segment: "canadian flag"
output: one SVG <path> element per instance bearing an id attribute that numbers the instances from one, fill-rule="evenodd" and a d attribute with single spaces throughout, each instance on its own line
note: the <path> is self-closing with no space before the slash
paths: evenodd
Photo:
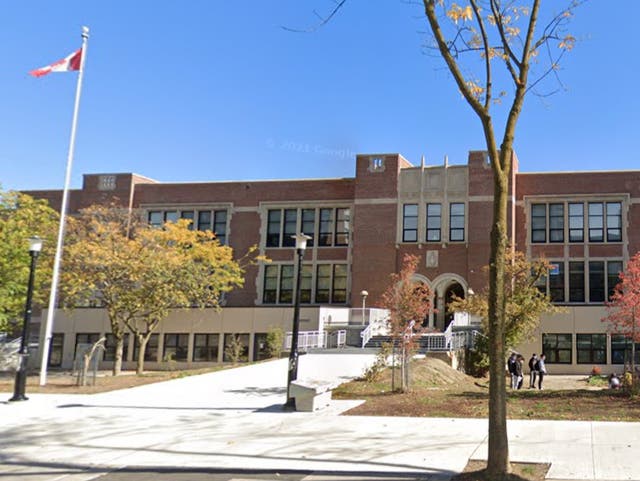
<path id="1" fill-rule="evenodd" d="M 63 59 L 57 61 L 50 65 L 30 71 L 29 74 L 35 77 L 41 77 L 53 72 L 78 71 L 80 68 L 82 56 L 82 47 Z"/>

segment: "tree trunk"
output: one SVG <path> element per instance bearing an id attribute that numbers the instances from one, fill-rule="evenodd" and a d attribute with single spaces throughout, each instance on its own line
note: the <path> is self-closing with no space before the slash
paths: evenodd
<path id="1" fill-rule="evenodd" d="M 488 315 L 489 319 L 489 356 L 490 360 L 489 421 L 487 479 L 498 480 L 511 471 L 509 459 L 506 413 L 505 352 L 505 305 L 504 284 L 505 264 L 507 244 L 507 225 L 508 169 L 500 175 L 494 168 L 494 200 L 493 225 L 491 231 L 491 252 L 490 263 Z M 499 156 L 509 155 L 503 150 Z"/>
<path id="2" fill-rule="evenodd" d="M 124 345 L 124 340 L 122 336 L 116 338 L 116 346 L 115 350 L 114 363 L 112 372 L 113 376 L 117 376 L 121 374 L 122 366 L 123 355 Z"/>
<path id="3" fill-rule="evenodd" d="M 149 339 L 149 336 L 138 336 L 139 349 L 138 352 L 136 370 L 136 375 L 140 375 L 144 373 L 144 362 L 146 347 L 147 343 Z"/>

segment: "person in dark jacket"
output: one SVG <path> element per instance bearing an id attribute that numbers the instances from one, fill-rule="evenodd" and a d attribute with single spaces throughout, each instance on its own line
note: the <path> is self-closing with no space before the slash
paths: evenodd
<path id="1" fill-rule="evenodd" d="M 515 366 L 515 373 L 517 378 L 516 383 L 516 388 L 520 390 L 523 384 L 523 372 L 524 358 L 522 355 L 518 355 L 516 359 Z"/>
<path id="2" fill-rule="evenodd" d="M 537 356 L 534 352 L 528 363 L 528 365 L 530 372 L 530 383 L 529 388 L 535 388 L 537 373 L 535 366 L 538 360 Z"/>
<path id="3" fill-rule="evenodd" d="M 541 354 L 540 358 L 535 365 L 538 372 L 538 387 L 541 391 L 543 389 L 542 385 L 544 377 L 547 373 L 545 362 L 546 357 L 545 354 Z"/>

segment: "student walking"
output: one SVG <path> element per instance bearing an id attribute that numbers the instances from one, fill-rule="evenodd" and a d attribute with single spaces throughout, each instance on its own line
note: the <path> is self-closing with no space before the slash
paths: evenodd
<path id="1" fill-rule="evenodd" d="M 528 363 L 528 365 L 530 372 L 530 383 L 529 388 L 535 388 L 537 373 L 537 372 L 535 367 L 538 360 L 538 356 L 534 353 L 530 359 Z"/>
<path id="2" fill-rule="evenodd" d="M 536 369 L 538 373 L 538 387 L 541 391 L 543 389 L 542 385 L 544 377 L 547 373 L 545 362 L 546 357 L 545 354 L 541 354 L 541 355 L 539 359 L 536 364 Z"/>
<path id="3" fill-rule="evenodd" d="M 523 370 L 524 358 L 522 355 L 518 355 L 516 359 L 515 368 L 515 372 L 517 377 L 516 386 L 518 390 L 522 388 L 523 382 Z"/>
<path id="4" fill-rule="evenodd" d="M 507 362 L 508 371 L 511 376 L 511 388 L 516 390 L 518 381 L 517 377 L 516 370 L 517 357 L 515 353 L 512 353 Z"/>

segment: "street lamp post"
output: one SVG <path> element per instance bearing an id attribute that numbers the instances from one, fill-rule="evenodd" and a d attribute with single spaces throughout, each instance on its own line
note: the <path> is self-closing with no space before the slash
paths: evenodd
<path id="1" fill-rule="evenodd" d="M 287 388 L 287 398 L 284 409 L 295 409 L 295 400 L 291 395 L 291 383 L 297 379 L 298 363 L 298 346 L 300 303 L 301 286 L 300 285 L 302 265 L 302 261 L 308 240 L 312 238 L 303 233 L 299 233 L 291 237 L 295 238 L 295 245 L 297 256 L 297 270 L 295 290 L 295 295 L 293 324 L 291 344 L 291 348 L 289 356 Z"/>
<path id="2" fill-rule="evenodd" d="M 28 399 L 25 395 L 25 391 L 29 350 L 29 335 L 32 305 L 32 299 L 35 269 L 38 255 L 42 247 L 42 240 L 38 237 L 33 237 L 29 239 L 29 251 L 31 259 L 28 286 L 23 325 L 22 335 L 19 354 L 20 358 L 20 363 L 16 374 L 14 388 L 14 396 L 8 401 L 24 401 Z"/>
<path id="3" fill-rule="evenodd" d="M 368 295 L 368 291 L 364 290 L 362 290 L 360 294 L 361 294 L 362 300 L 362 320 L 363 326 L 366 322 L 365 313 L 366 299 Z"/>

